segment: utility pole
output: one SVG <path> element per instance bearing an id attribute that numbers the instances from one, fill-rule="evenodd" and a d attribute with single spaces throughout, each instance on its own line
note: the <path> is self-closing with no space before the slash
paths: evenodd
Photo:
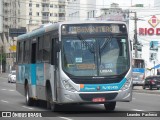
<path id="1" fill-rule="evenodd" d="M 0 63 L 1 61 L 1 67 L 0 65 L 1 74 L 2 72 L 2 57 L 3 49 L 2 45 L 0 49 L 1 51 L 1 59 Z"/>
<path id="2" fill-rule="evenodd" d="M 134 23 L 135 27 L 134 34 L 134 44 L 133 45 L 135 49 L 135 58 L 138 58 L 138 45 L 137 32 L 137 22 L 138 18 L 137 17 L 137 13 L 135 12 L 131 12 L 129 13 L 134 13 Z"/>

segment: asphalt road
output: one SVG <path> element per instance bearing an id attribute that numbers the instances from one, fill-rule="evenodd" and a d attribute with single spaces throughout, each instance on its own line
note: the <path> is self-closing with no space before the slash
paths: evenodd
<path id="1" fill-rule="evenodd" d="M 96 119 L 105 120 L 111 120 L 109 119 L 118 120 L 124 120 L 128 119 L 135 120 L 139 119 L 142 120 L 149 120 L 153 119 L 155 120 L 159 120 L 159 118 L 157 117 L 116 117 L 117 113 L 121 113 L 123 111 L 129 111 L 127 112 L 133 111 L 138 113 L 139 112 L 149 113 L 149 111 L 160 111 L 160 94 L 151 94 L 143 93 L 133 92 L 133 98 L 132 102 L 122 103 L 124 102 L 118 102 L 115 111 L 112 113 L 106 113 L 106 112 L 103 105 L 66 105 L 61 107 L 59 112 L 54 113 L 45 108 L 43 104 L 45 103 L 41 101 L 39 105 L 30 106 L 26 106 L 24 96 L 20 95 L 16 90 L 16 85 L 13 83 L 8 83 L 6 78 L 4 78 L 0 77 L 0 111 L 34 111 L 39 112 L 37 111 L 45 112 L 45 114 L 51 115 L 55 117 L 39 118 L 34 118 L 34 120 L 48 119 L 49 120 L 87 120 L 98 120 Z M 22 119 L 22 118 L 4 118 L 0 118 L 0 120 L 11 119 L 13 120 Z M 111 115 L 112 115 L 112 117 L 107 117 Z M 23 118 L 24 119 L 24 120 L 29 118 Z"/>

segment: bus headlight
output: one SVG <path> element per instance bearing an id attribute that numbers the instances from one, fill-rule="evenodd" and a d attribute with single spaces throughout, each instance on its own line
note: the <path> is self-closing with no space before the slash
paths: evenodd
<path id="1" fill-rule="evenodd" d="M 75 92 L 77 90 L 67 81 L 69 80 L 63 80 L 62 82 L 65 89 L 69 91 Z"/>
<path id="2" fill-rule="evenodd" d="M 131 84 L 132 80 L 132 78 L 128 78 L 125 83 L 121 89 L 121 90 L 125 90 L 129 88 Z"/>

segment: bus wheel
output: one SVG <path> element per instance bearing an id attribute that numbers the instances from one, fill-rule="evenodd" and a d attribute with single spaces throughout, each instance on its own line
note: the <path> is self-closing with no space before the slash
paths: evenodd
<path id="1" fill-rule="evenodd" d="M 27 84 L 25 88 L 25 93 L 26 103 L 28 106 L 32 106 L 33 104 L 33 99 L 29 97 L 29 89 Z"/>
<path id="2" fill-rule="evenodd" d="M 47 108 L 50 109 L 51 109 L 51 111 L 55 112 L 57 108 L 57 106 L 53 101 L 52 94 L 51 87 L 49 86 L 46 91 L 47 91 L 47 95 L 46 93 L 47 97 Z"/>
<path id="3" fill-rule="evenodd" d="M 104 106 L 107 112 L 108 111 L 114 111 L 116 104 L 116 102 L 111 102 L 104 104 Z"/>

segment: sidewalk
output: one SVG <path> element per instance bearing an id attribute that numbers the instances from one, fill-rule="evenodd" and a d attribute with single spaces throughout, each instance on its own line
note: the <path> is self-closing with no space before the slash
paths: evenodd
<path id="1" fill-rule="evenodd" d="M 7 78 L 9 73 L 0 73 L 0 77 Z"/>

